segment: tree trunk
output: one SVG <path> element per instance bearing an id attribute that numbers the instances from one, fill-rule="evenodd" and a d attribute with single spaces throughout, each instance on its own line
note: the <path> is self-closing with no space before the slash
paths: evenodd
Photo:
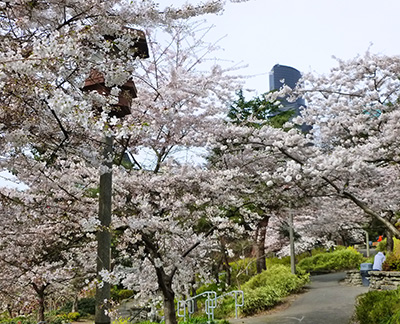
<path id="1" fill-rule="evenodd" d="M 38 322 L 44 322 L 45 320 L 45 290 L 47 286 L 48 285 L 43 285 L 39 286 L 34 283 L 33 282 L 33 287 L 37 294 L 38 298 Z"/>
<path id="2" fill-rule="evenodd" d="M 79 295 L 75 294 L 74 300 L 72 304 L 72 307 L 71 311 L 73 312 L 77 312 L 79 311 L 78 306 L 78 296 Z"/>
<path id="3" fill-rule="evenodd" d="M 386 230 L 387 243 L 387 247 L 386 248 L 387 252 L 393 252 L 394 248 L 394 244 L 393 235 L 389 230 Z"/>
<path id="4" fill-rule="evenodd" d="M 196 295 L 196 291 L 195 286 L 196 280 L 195 275 L 192 279 L 191 284 L 191 288 L 190 295 L 191 297 L 195 297 Z M 198 310 L 198 306 L 197 299 L 195 299 L 193 305 L 194 309 L 193 310 L 195 314 Z"/>
<path id="5" fill-rule="evenodd" d="M 10 304 L 7 304 L 7 311 L 10 318 L 13 318 L 13 315 L 12 308 Z"/>
<path id="6" fill-rule="evenodd" d="M 164 305 L 164 316 L 165 324 L 177 324 L 176 312 L 175 307 L 175 294 L 172 288 L 172 276 L 166 275 L 163 268 L 156 268 L 157 277 L 159 286 L 161 291 L 163 295 Z"/>
<path id="7" fill-rule="evenodd" d="M 164 296 L 164 314 L 165 324 L 177 324 L 176 313 L 175 308 L 174 293 L 172 289 L 167 289 L 170 290 L 166 293 L 163 292 Z"/>
<path id="8" fill-rule="evenodd" d="M 226 253 L 224 253 L 224 260 L 223 267 L 225 271 L 226 275 L 225 285 L 227 289 L 228 288 L 231 286 L 231 267 L 228 260 Z"/>
<path id="9" fill-rule="evenodd" d="M 265 246 L 266 230 L 268 223 L 269 217 L 267 217 L 260 221 L 258 225 L 257 232 L 258 234 L 256 238 L 256 261 L 257 273 L 261 273 L 262 271 L 266 270 L 266 263 Z"/>
<path id="10" fill-rule="evenodd" d="M 226 248 L 225 241 L 224 237 L 221 237 L 220 240 L 221 245 L 222 261 L 222 266 L 226 274 L 225 279 L 225 289 L 230 287 L 231 283 L 231 269 L 228 258 L 228 254 Z"/>

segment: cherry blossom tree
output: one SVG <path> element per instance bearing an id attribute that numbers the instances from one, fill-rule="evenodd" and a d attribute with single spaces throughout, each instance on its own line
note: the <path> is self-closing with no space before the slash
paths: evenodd
<path id="1" fill-rule="evenodd" d="M 236 129 L 231 130 L 236 139 L 224 145 L 223 150 L 230 154 L 224 161 L 254 167 L 272 188 L 280 189 L 287 187 L 295 191 L 292 200 L 298 200 L 298 190 L 307 196 L 324 199 L 346 199 L 361 208 L 362 212 L 384 224 L 390 233 L 398 237 L 400 232 L 396 226 L 398 210 L 396 196 L 398 181 L 397 166 L 398 146 L 396 134 L 398 133 L 397 115 L 399 81 L 398 77 L 399 58 L 367 54 L 346 62 L 339 60 L 339 66 L 325 76 L 306 75 L 295 93 L 286 87 L 279 92 L 270 94 L 270 101 L 292 93 L 294 99 L 298 95 L 306 97 L 307 107 L 302 114 L 290 124 L 285 125 L 289 130 L 276 129 L 266 126 L 250 131 L 243 135 Z M 369 222 L 362 213 L 350 213 L 354 208 L 347 207 L 348 222 L 361 225 Z M 313 127 L 309 133 L 305 134 L 292 125 L 304 123 Z M 238 156 L 235 152 L 246 152 L 247 165 L 240 161 L 235 162 Z M 337 206 L 341 208 L 346 205 L 338 201 Z"/>
<path id="2" fill-rule="evenodd" d="M 399 89 L 399 58 L 377 55 L 368 52 L 364 55 L 348 61 L 338 60 L 338 67 L 333 69 L 329 75 L 323 76 L 306 75 L 304 87 L 300 91 L 305 93 L 308 104 L 303 116 L 300 120 L 313 125 L 313 154 L 297 162 L 306 161 L 301 167 L 313 173 L 325 182 L 339 196 L 351 201 L 367 214 L 382 223 L 393 236 L 399 237 L 400 233 L 396 225 L 399 207 L 395 197 L 398 189 L 398 142 L 397 138 L 398 128 L 397 117 L 399 113 L 398 107 Z"/>
<path id="3" fill-rule="evenodd" d="M 142 76 L 135 72 L 141 65 L 143 33 L 133 28 L 152 29 L 158 26 L 171 27 L 175 24 L 183 26 L 182 21 L 196 15 L 219 12 L 222 8 L 223 1 L 207 1 L 197 7 L 186 3 L 182 8 L 168 7 L 161 11 L 154 1 L 131 2 L 125 1 L 59 1 L 0 1 L 0 35 L 2 42 L 0 53 L 0 103 L 1 149 L 8 153 L 0 165 L 11 170 L 30 187 L 34 186 L 38 174 L 47 174 L 50 169 L 59 173 L 59 177 L 66 177 L 71 170 L 65 167 L 65 161 L 73 161 L 101 171 L 101 175 L 108 172 L 103 166 L 102 150 L 104 136 L 115 138 L 114 151 L 117 158 L 121 158 L 126 149 L 140 146 L 151 146 L 158 158 L 154 172 L 158 172 L 172 147 L 203 144 L 208 140 L 199 129 L 190 128 L 190 120 L 183 115 L 193 108 L 192 118 L 196 117 L 209 127 L 215 124 L 211 119 L 207 120 L 206 110 L 215 109 L 211 116 L 222 106 L 220 102 L 226 96 L 232 83 L 224 77 L 221 69 L 215 65 L 208 74 L 194 73 L 193 68 L 200 57 L 186 66 L 175 60 L 168 71 L 170 78 L 167 84 L 159 65 L 156 69 L 156 80 L 147 78 L 152 73 L 151 66 Z M 133 78 L 139 83 L 148 81 L 147 85 L 153 92 L 144 92 L 141 103 L 133 103 L 132 114 L 122 119 L 116 117 L 115 108 L 124 85 Z M 106 95 L 93 91 L 83 91 L 84 81 L 90 76 L 94 77 L 94 72 L 102 74 Z M 69 192 L 74 188 L 87 187 L 86 181 L 70 181 L 70 187 L 58 190 Z M 179 132 L 174 130 L 172 125 L 164 126 L 172 118 L 185 124 Z M 156 128 L 158 133 L 147 137 L 147 145 L 141 139 L 146 133 L 146 127 L 152 132 Z M 29 160 L 39 162 L 35 167 L 23 162 Z M 152 63 L 159 64 L 164 58 L 159 55 Z M 147 113 L 147 108 L 154 106 L 152 114 Z M 190 129 L 190 135 L 187 141 L 185 135 Z M 90 207 L 89 218 L 94 214 Z M 167 49 L 164 56 L 171 55 Z M 218 88 L 213 89 L 219 81 Z M 178 87 L 185 87 L 184 91 Z"/>
<path id="4" fill-rule="evenodd" d="M 81 195 L 85 193 L 82 189 L 70 190 L 69 182 L 74 178 L 70 176 L 50 182 L 47 178 L 34 181 L 35 189 L 30 189 L 20 192 L 13 190 L 2 190 L 1 197 L 2 224 L 0 250 L 0 267 L 3 275 L 0 284 L 1 289 L 6 295 L 7 303 L 12 310 L 11 305 L 38 304 L 38 321 L 44 321 L 45 306 L 51 294 L 54 299 L 67 293 L 72 281 L 78 278 L 85 279 L 91 279 L 96 271 L 93 267 L 95 259 L 95 242 L 86 230 L 86 220 L 88 209 L 92 208 L 94 200 Z M 55 171 L 50 177 L 56 177 Z"/>
<path id="5" fill-rule="evenodd" d="M 266 254 L 265 248 L 269 251 L 287 253 L 288 238 L 282 232 L 288 232 L 288 214 L 292 213 L 295 220 L 294 225 L 296 232 L 300 238 L 295 245 L 298 252 L 309 250 L 316 244 L 332 245 L 339 236 L 331 234 L 342 232 L 341 226 L 349 222 L 354 223 L 351 228 L 356 230 L 351 235 L 359 236 L 368 220 L 348 204 L 338 201 L 340 197 L 327 186 L 326 181 L 316 175 L 312 170 L 304 168 L 303 162 L 313 157 L 318 147 L 311 145 L 310 134 L 305 134 L 295 127 L 282 129 L 265 125 L 260 128 L 230 126 L 222 136 L 218 149 L 221 153 L 220 160 L 215 165 L 220 168 L 235 169 L 237 175 L 243 174 L 247 181 L 242 181 L 236 185 L 236 191 L 239 197 L 241 186 L 248 186 L 245 191 L 252 207 L 257 206 L 259 214 L 255 213 L 248 219 L 250 224 L 265 219 L 267 220 L 262 237 L 258 240 L 259 252 L 258 256 Z M 331 230 L 327 231 L 327 224 L 330 224 Z"/>
<path id="6" fill-rule="evenodd" d="M 266 251 L 275 253 L 279 256 L 285 256 L 289 255 L 289 251 L 288 214 L 292 213 L 294 221 L 293 224 L 295 235 L 295 246 L 296 254 L 310 251 L 316 247 L 322 247 L 329 248 L 339 244 L 345 244 L 351 242 L 359 242 L 364 241 L 364 226 L 370 222 L 369 218 L 355 206 L 348 201 L 326 196 L 327 197 L 310 197 L 307 204 L 303 206 L 297 206 L 293 201 L 289 209 L 283 210 L 279 213 L 271 215 L 270 225 L 267 229 L 266 242 Z"/>
<path id="7" fill-rule="evenodd" d="M 127 151 L 133 153 L 132 169 L 121 168 L 114 172 L 115 180 L 115 200 L 116 206 L 114 227 L 117 231 L 120 244 L 117 248 L 122 259 L 115 262 L 130 265 L 125 267 L 116 266 L 108 279 L 116 278 L 129 287 L 139 292 L 137 297 L 157 296 L 161 292 L 164 303 L 164 314 L 167 323 L 176 323 L 174 299 L 176 291 L 181 295 L 187 294 L 196 272 L 206 279 L 210 253 L 216 249 L 216 235 L 229 226 L 220 209 L 225 205 L 220 191 L 226 186 L 231 174 L 206 170 L 202 167 L 200 154 L 213 142 L 216 133 L 225 126 L 222 119 L 239 83 L 236 77 L 230 76 L 220 67 L 214 64 L 210 65 L 206 59 L 213 49 L 196 36 L 202 25 L 195 25 L 178 24 L 170 29 L 163 42 L 154 40 L 152 29 L 147 31 L 151 59 L 141 62 L 142 68 L 138 68 L 132 76 L 142 97 L 133 101 L 132 116 L 146 120 L 146 127 L 131 136 L 126 146 Z M 182 159 L 181 151 L 189 151 L 199 155 L 198 162 Z"/>
<path id="8" fill-rule="evenodd" d="M 239 180 L 235 187 L 240 188 L 244 183 L 246 187 L 243 191 L 242 196 L 247 202 L 242 206 L 259 215 L 250 219 L 250 222 L 256 226 L 254 237 L 254 242 L 253 253 L 256 257 L 257 271 L 259 273 L 266 269 L 266 261 L 265 244 L 267 228 L 272 214 L 281 209 L 288 203 L 281 199 L 279 194 L 270 189 L 268 185 L 257 175 L 259 171 L 257 168 L 247 167 L 251 164 L 257 166 L 257 162 L 249 162 L 247 156 L 248 152 L 238 150 L 236 158 L 245 154 L 245 159 L 239 165 L 233 164 L 229 166 L 229 161 L 222 164 L 217 162 L 219 155 L 221 155 L 221 151 L 217 146 L 214 151 L 215 156 L 210 157 L 210 162 L 214 162 L 218 166 L 223 168 L 236 166 L 244 171 L 243 174 L 247 174 L 244 179 Z M 283 111 L 280 108 L 280 100 L 269 101 L 267 93 L 247 101 L 240 90 L 237 94 L 238 98 L 231 104 L 228 116 L 229 121 L 242 127 L 253 127 L 257 129 L 267 125 L 273 127 L 282 128 L 283 124 L 289 120 L 294 114 L 293 110 Z M 237 138 L 222 138 L 219 142 L 224 143 L 239 142 Z M 253 157 L 258 156 L 255 151 Z M 273 166 L 269 164 L 268 169 Z M 248 136 L 251 136 L 251 130 Z"/>

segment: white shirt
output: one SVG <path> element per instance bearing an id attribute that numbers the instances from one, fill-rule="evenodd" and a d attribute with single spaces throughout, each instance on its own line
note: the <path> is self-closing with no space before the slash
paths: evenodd
<path id="1" fill-rule="evenodd" d="M 382 270 L 382 265 L 383 263 L 386 259 L 385 255 L 381 252 L 379 252 L 375 255 L 374 259 L 373 268 L 373 270 Z"/>

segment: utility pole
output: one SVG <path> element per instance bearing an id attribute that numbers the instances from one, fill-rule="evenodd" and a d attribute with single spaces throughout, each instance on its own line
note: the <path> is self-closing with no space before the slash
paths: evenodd
<path id="1" fill-rule="evenodd" d="M 95 324 L 110 324 L 110 317 L 105 313 L 108 309 L 109 302 L 104 302 L 110 300 L 111 295 L 110 290 L 110 283 L 103 281 L 100 275 L 100 271 L 104 270 L 111 271 L 111 234 L 110 230 L 112 209 L 112 164 L 113 142 L 112 136 L 106 136 L 103 152 L 103 167 L 106 171 L 100 175 L 99 200 L 99 210 L 98 217 L 101 225 L 97 233 L 97 240 L 98 244 L 97 249 L 97 276 L 96 301 Z"/>
<path id="2" fill-rule="evenodd" d="M 103 161 L 99 187 L 99 205 L 98 218 L 100 222 L 100 227 L 97 233 L 97 262 L 96 269 L 98 283 L 96 289 L 96 303 L 95 324 L 110 324 L 111 320 L 107 313 L 109 306 L 109 301 L 111 296 L 109 283 L 103 281 L 100 275 L 101 270 L 111 271 L 111 234 L 110 229 L 112 214 L 112 175 L 113 153 L 113 137 L 106 134 L 103 152 Z M 137 93 L 135 85 L 131 77 L 119 89 L 118 103 L 112 106 L 109 116 L 112 117 L 122 118 L 131 113 L 131 107 L 132 99 L 137 97 Z M 106 96 L 111 95 L 112 87 L 106 85 L 104 76 L 102 72 L 92 68 L 82 90 L 86 92 L 91 91 L 95 91 L 101 95 Z M 124 27 L 124 30 L 133 35 L 134 39 L 130 47 L 133 58 L 139 57 L 144 58 L 149 58 L 148 48 L 144 32 L 133 28 Z M 113 40 L 118 36 L 108 35 L 103 35 L 106 40 Z M 112 55 L 118 55 L 119 51 L 117 46 L 112 52 Z M 94 107 L 98 112 L 102 112 L 102 107 Z"/>
<path id="3" fill-rule="evenodd" d="M 290 248 L 290 257 L 291 269 L 291 273 L 294 274 L 296 273 L 295 262 L 295 251 L 294 240 L 293 221 L 293 215 L 291 205 L 291 203 L 289 203 L 289 228 Z"/>

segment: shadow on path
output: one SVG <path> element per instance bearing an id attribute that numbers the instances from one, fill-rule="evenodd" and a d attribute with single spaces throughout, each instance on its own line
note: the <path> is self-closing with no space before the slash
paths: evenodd
<path id="1" fill-rule="evenodd" d="M 346 277 L 344 272 L 339 273 L 335 273 L 316 276 L 311 277 L 311 283 L 307 286 L 308 291 L 301 295 L 286 309 L 270 315 L 262 315 L 253 317 L 228 320 L 233 324 L 294 324 L 298 323 L 305 324 L 348 324 L 353 314 L 356 296 L 368 292 L 368 287 L 356 287 L 338 283 Z"/>

